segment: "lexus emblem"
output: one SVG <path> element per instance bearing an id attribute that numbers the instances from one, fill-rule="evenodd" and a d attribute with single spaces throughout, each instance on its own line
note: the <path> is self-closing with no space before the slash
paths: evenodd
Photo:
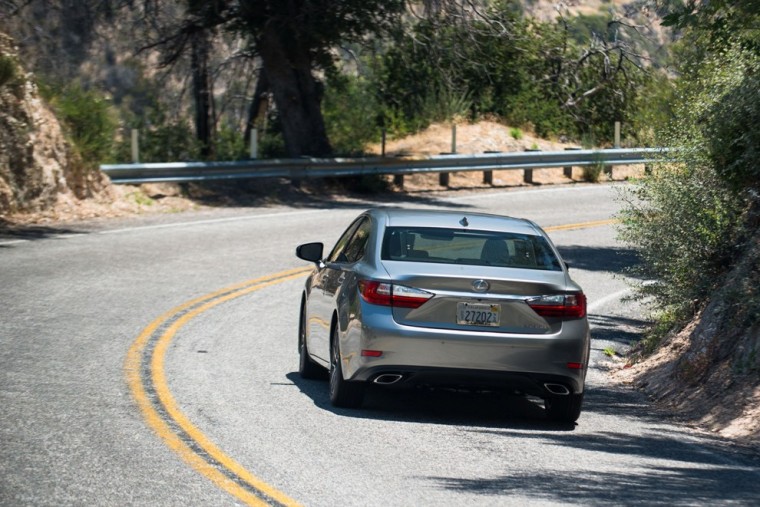
<path id="1" fill-rule="evenodd" d="M 472 286 L 474 291 L 479 292 L 485 292 L 488 290 L 490 286 L 488 282 L 484 280 L 480 279 L 472 282 Z"/>

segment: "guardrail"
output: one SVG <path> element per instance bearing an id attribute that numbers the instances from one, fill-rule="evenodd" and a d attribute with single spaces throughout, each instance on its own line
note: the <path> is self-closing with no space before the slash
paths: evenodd
<path id="1" fill-rule="evenodd" d="M 101 165 L 100 169 L 109 176 L 113 183 L 132 184 L 155 182 L 176 182 L 277 177 L 296 179 L 366 175 L 401 175 L 428 172 L 489 171 L 498 170 L 528 170 L 546 168 L 598 165 L 606 166 L 644 164 L 662 161 L 668 148 L 637 148 L 632 149 L 579 150 L 548 152 L 487 153 L 478 155 L 448 154 L 434 156 L 414 157 L 334 158 L 330 159 L 312 158 L 252 160 L 228 162 L 189 162 L 110 164 Z"/>

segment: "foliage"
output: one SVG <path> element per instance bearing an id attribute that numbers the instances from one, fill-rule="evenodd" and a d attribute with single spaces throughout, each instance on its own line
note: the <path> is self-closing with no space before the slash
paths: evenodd
<path id="1" fill-rule="evenodd" d="M 331 77 L 326 87 L 322 107 L 329 138 L 335 152 L 340 155 L 349 156 L 362 155 L 366 143 L 378 141 L 381 130 L 377 122 L 380 112 L 379 106 L 372 88 L 372 83 L 360 76 L 356 77 L 348 75 L 338 75 Z"/>
<path id="2" fill-rule="evenodd" d="M 760 52 L 760 3 L 756 0 L 718 0 L 702 1 L 698 0 L 674 1 L 665 1 L 669 13 L 663 19 L 663 25 L 686 30 L 696 35 L 703 36 L 705 44 L 711 47 L 724 47 L 737 44 L 756 53 Z"/>
<path id="3" fill-rule="evenodd" d="M 201 148 L 191 128 L 187 122 L 167 114 L 163 106 L 157 103 L 143 110 L 142 116 L 132 118 L 126 123 L 121 140 L 116 145 L 113 157 L 119 162 L 131 161 L 131 129 L 137 129 L 139 133 L 139 161 L 145 163 L 150 162 L 191 161 L 200 159 Z"/>
<path id="4" fill-rule="evenodd" d="M 16 78 L 18 71 L 17 66 L 13 58 L 9 56 L 5 55 L 0 55 L 0 87 L 12 82 Z"/>
<path id="5" fill-rule="evenodd" d="M 87 89 L 75 81 L 63 87 L 49 86 L 40 86 L 46 90 L 44 93 L 62 121 L 70 139 L 85 163 L 86 167 L 95 167 L 110 157 L 114 142 L 113 137 L 116 125 L 109 102 L 97 90 Z"/>
<path id="6" fill-rule="evenodd" d="M 635 269 L 635 275 L 648 282 L 637 287 L 641 296 L 652 296 L 657 307 L 682 316 L 690 316 L 704 298 L 714 289 L 725 262 L 729 259 L 736 236 L 736 226 L 741 209 L 735 195 L 728 192 L 712 168 L 705 162 L 663 166 L 641 181 L 628 195 L 627 209 L 622 212 L 623 226 L 620 237 L 636 246 L 642 261 Z"/>
<path id="7" fill-rule="evenodd" d="M 597 183 L 600 179 L 605 167 L 603 163 L 596 163 L 591 165 L 586 165 L 582 167 L 582 176 L 583 180 L 589 182 L 593 183 Z"/>
<path id="8" fill-rule="evenodd" d="M 651 296 L 671 327 L 682 326 L 720 285 L 721 280 L 737 251 L 744 230 L 743 219 L 757 181 L 755 156 L 760 145 L 757 135 L 745 127 L 760 117 L 760 103 L 757 99 L 757 59 L 754 54 L 734 45 L 708 56 L 699 55 L 700 66 L 680 82 L 676 91 L 675 122 L 663 133 L 662 144 L 677 148 L 678 164 L 665 165 L 641 181 L 628 197 L 627 207 L 622 215 L 624 227 L 620 235 L 638 249 L 643 261 L 636 271 L 639 276 L 652 282 L 637 287 L 640 296 Z M 669 326 L 658 326 L 661 331 Z"/>
<path id="9" fill-rule="evenodd" d="M 246 144 L 244 137 L 241 131 L 229 125 L 223 125 L 216 134 L 215 145 L 215 153 L 214 159 L 222 161 L 231 161 L 247 159 L 250 155 L 250 146 Z"/>
<path id="10" fill-rule="evenodd" d="M 760 131 L 757 127 L 760 123 L 760 60 L 756 54 L 730 49 L 720 56 L 720 67 L 729 66 L 728 72 L 723 73 L 720 79 L 712 83 L 712 95 L 718 99 L 708 105 L 701 118 L 705 126 L 704 136 L 709 156 L 719 176 L 736 190 L 747 189 L 760 190 Z"/>
<path id="11" fill-rule="evenodd" d="M 674 107 L 676 100 L 676 91 L 673 80 L 661 73 L 651 73 L 649 80 L 645 81 L 636 96 L 632 109 L 630 125 L 624 124 L 624 128 L 629 128 L 628 135 L 636 140 L 640 146 L 658 146 L 659 140 L 657 136 L 657 129 L 666 125 L 672 120 L 675 114 Z"/>
<path id="12" fill-rule="evenodd" d="M 599 38 L 607 40 L 614 37 L 614 26 L 609 23 L 613 20 L 611 14 L 607 13 L 605 14 L 591 14 L 593 15 L 581 14 L 568 20 L 568 29 L 570 36 L 575 43 L 581 45 L 587 44 L 591 40 L 595 38 Z"/>
<path id="13" fill-rule="evenodd" d="M 654 77 L 638 68 L 625 43 L 608 41 L 620 28 L 606 16 L 591 16 L 566 24 L 539 23 L 522 17 L 509 7 L 510 3 L 493 3 L 483 15 L 466 19 L 456 16 L 424 19 L 398 35 L 381 59 L 381 69 L 378 76 L 381 99 L 388 117 L 405 126 L 424 126 L 430 122 L 457 115 L 467 117 L 496 116 L 511 124 L 530 129 L 544 137 L 566 136 L 576 138 L 589 134 L 600 141 L 610 142 L 614 134 L 614 121 L 622 121 L 631 137 L 639 132 L 635 107 L 642 104 L 640 93 Z"/>

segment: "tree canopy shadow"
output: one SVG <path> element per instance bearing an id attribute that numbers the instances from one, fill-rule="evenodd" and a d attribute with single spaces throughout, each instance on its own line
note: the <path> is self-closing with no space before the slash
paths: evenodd
<path id="1" fill-rule="evenodd" d="M 630 275 L 629 269 L 638 264 L 640 260 L 637 252 L 631 248 L 619 247 L 592 247 L 576 245 L 564 245 L 566 246 L 557 247 L 563 259 L 573 268 L 581 270 L 610 272 L 618 274 Z"/>
<path id="2" fill-rule="evenodd" d="M 16 224 L 0 219 L 0 241 L 5 240 L 34 240 L 45 239 L 57 236 L 75 234 L 82 234 L 84 231 L 62 226 L 50 226 L 32 225 Z"/>
<path id="3" fill-rule="evenodd" d="M 389 188 L 361 190 L 334 179 L 302 181 L 297 187 L 286 178 L 279 179 L 266 179 L 223 181 L 212 181 L 200 183 L 183 184 L 183 194 L 199 204 L 212 207 L 258 207 L 278 205 L 286 205 L 294 208 L 311 209 L 364 209 L 370 206 L 403 203 L 466 209 L 473 206 L 467 204 L 453 203 L 431 193 L 395 192 Z"/>
<path id="4" fill-rule="evenodd" d="M 591 326 L 591 334 L 593 339 L 614 342 L 626 346 L 630 346 L 641 339 L 644 331 L 650 324 L 645 320 L 616 316 L 589 314 L 589 322 Z"/>

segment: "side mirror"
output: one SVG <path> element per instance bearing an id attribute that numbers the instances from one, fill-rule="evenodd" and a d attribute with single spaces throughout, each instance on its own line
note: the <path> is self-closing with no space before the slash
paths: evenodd
<path id="1" fill-rule="evenodd" d="M 320 242 L 315 242 L 299 245 L 296 249 L 296 256 L 301 259 L 311 262 L 317 263 L 322 260 L 324 244 Z"/>

